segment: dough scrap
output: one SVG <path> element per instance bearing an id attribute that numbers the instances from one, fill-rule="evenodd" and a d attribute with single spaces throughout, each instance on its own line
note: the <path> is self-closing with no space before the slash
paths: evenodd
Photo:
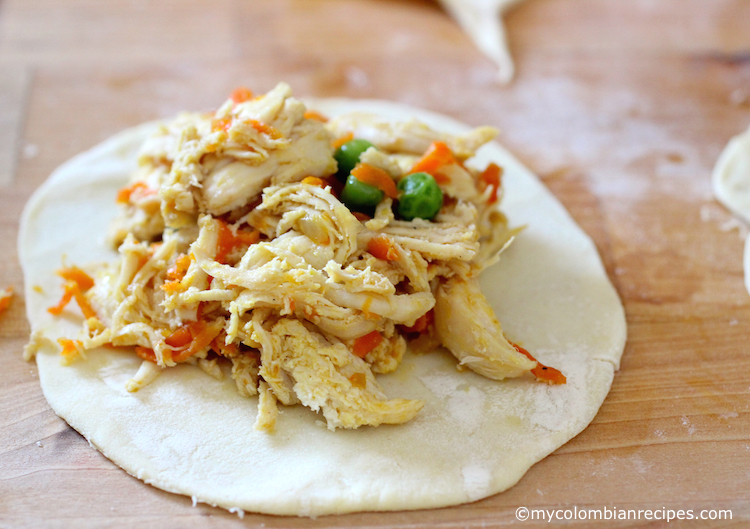
<path id="1" fill-rule="evenodd" d="M 478 49 L 498 65 L 498 77 L 501 83 L 510 83 L 515 73 L 515 68 L 510 51 L 505 28 L 502 21 L 502 17 L 507 11 L 522 0 L 440 0 L 441 3 L 462 28 L 471 37 Z"/>
<path id="2" fill-rule="evenodd" d="M 712 179 L 714 194 L 719 201 L 730 210 L 750 224 L 750 128 L 743 133 L 732 138 L 721 154 L 713 170 Z M 746 289 L 750 294 L 750 235 L 745 243 L 743 266 L 744 270 L 744 278 Z"/>

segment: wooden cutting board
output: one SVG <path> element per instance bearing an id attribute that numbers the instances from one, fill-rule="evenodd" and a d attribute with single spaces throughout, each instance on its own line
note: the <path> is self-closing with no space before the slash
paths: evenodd
<path id="1" fill-rule="evenodd" d="M 746 229 L 712 199 L 709 179 L 712 166 L 727 140 L 750 125 L 750 2 L 737 0 L 536 0 L 522 4 L 506 17 L 518 75 L 509 87 L 496 84 L 493 66 L 434 2 L 398 0 L 212 0 L 109 0 L 3 0 L 0 4 L 0 262 L 0 285 L 23 289 L 15 242 L 23 203 L 59 163 L 126 127 L 185 109 L 213 109 L 239 84 L 263 91 L 286 79 L 299 95 L 383 98 L 425 107 L 476 125 L 491 124 L 503 130 L 501 140 L 541 177 L 595 242 L 628 313 L 629 336 L 620 371 L 596 419 L 584 432 L 537 465 L 511 490 L 470 505 L 432 511 L 358 514 L 312 520 L 247 514 L 244 519 L 144 485 L 110 463 L 49 410 L 39 387 L 36 366 L 20 359 L 28 331 L 22 295 L 0 319 L 0 526 L 75 527 L 131 526 L 146 527 L 482 527 L 517 524 L 532 528 L 544 524 L 515 522 L 516 508 L 733 509 L 733 526 L 750 521 L 750 297 L 743 287 L 741 256 Z M 608 527 L 642 526 L 645 520 L 607 524 Z"/>

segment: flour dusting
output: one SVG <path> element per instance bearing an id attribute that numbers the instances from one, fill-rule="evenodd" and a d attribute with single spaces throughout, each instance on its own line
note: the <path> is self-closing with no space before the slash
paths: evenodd
<path id="1" fill-rule="evenodd" d="M 489 489 L 492 476 L 491 471 L 487 468 L 488 464 L 482 464 L 477 462 L 473 462 L 463 468 L 462 471 L 464 490 L 466 491 L 469 501 L 474 501 L 486 496 Z"/>
<path id="2" fill-rule="evenodd" d="M 694 434 L 696 430 L 695 426 L 691 424 L 688 418 L 684 415 L 680 418 L 682 423 L 687 429 L 689 437 L 690 436 Z"/>
<path id="3" fill-rule="evenodd" d="M 484 406 L 486 399 L 485 393 L 472 385 L 467 391 L 460 391 L 450 397 L 448 403 L 448 408 L 452 417 L 463 427 L 471 431 L 475 430 L 481 423 L 483 415 Z"/>

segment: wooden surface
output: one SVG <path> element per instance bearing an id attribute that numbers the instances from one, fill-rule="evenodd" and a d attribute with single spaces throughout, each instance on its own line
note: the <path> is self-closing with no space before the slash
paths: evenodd
<path id="1" fill-rule="evenodd" d="M 21 350 L 29 332 L 21 295 L 0 319 L 0 526 L 91 527 L 118 526 L 159 527 L 432 527 L 545 526 L 515 520 L 515 508 L 733 508 L 735 527 L 750 521 L 750 297 L 743 287 L 741 256 L 745 231 L 710 195 L 710 170 L 726 141 L 750 125 L 750 2 L 739 0 L 534 0 L 520 5 L 506 19 L 517 66 L 516 82 L 504 88 L 495 84 L 493 67 L 434 2 L 399 0 L 167 0 L 0 0 L 0 255 L 0 285 L 23 289 L 15 242 L 23 203 L 58 164 L 123 128 L 184 109 L 213 109 L 239 84 L 261 92 L 286 79 L 299 95 L 383 98 L 423 106 L 475 125 L 490 124 L 503 129 L 502 141 L 542 178 L 596 243 L 626 309 L 630 334 L 620 370 L 596 419 L 583 433 L 533 467 L 514 489 L 473 504 L 433 511 L 359 514 L 313 520 L 252 515 L 238 517 L 146 486 L 115 467 L 51 412 L 39 388 L 35 365 L 22 362 Z M 643 522 L 607 523 L 608 527 L 647 525 Z M 702 528 L 701 521 L 681 525 Z"/>

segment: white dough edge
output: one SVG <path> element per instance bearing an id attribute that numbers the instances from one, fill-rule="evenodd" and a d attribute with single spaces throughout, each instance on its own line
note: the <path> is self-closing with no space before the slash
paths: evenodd
<path id="1" fill-rule="evenodd" d="M 455 369 L 455 360 L 443 352 L 407 357 L 397 373 L 379 378 L 389 397 L 424 398 L 428 404 L 414 420 L 404 425 L 331 432 L 318 424 L 316 415 L 303 407 L 284 408 L 273 436 L 253 430 L 256 400 L 239 397 L 231 379 L 220 382 L 188 365 L 170 369 L 137 394 L 128 394 L 123 386 L 141 362 L 133 355 L 104 350 L 89 353 L 88 359 L 64 368 L 54 347 L 37 354 L 41 387 L 52 409 L 112 461 L 135 477 L 161 489 L 229 509 L 281 515 L 314 516 L 361 511 L 384 511 L 442 507 L 479 500 L 512 487 L 532 465 L 582 431 L 592 421 L 608 392 L 624 347 L 627 332 L 623 308 L 592 242 L 540 181 L 496 142 L 481 149 L 477 164 L 494 161 L 504 167 L 506 194 L 502 206 L 514 225 L 529 225 L 497 265 L 485 271 L 481 282 L 509 337 L 531 350 L 542 362 L 560 368 L 569 379 L 565 386 L 547 386 L 527 378 L 497 382 Z M 53 275 L 63 253 L 76 265 L 115 257 L 103 244 L 106 223 L 115 214 L 114 195 L 135 166 L 134 153 L 156 124 L 145 124 L 123 132 L 60 166 L 32 197 L 24 210 L 19 235 L 19 254 L 24 273 L 28 316 L 33 329 L 53 340 L 60 336 L 74 337 L 81 323 L 76 317 L 54 318 L 45 311 L 60 295 L 60 279 Z M 413 116 L 445 132 L 462 132 L 468 127 L 450 118 L 401 104 L 379 101 L 331 99 L 310 101 L 308 106 L 330 116 L 351 111 L 368 111 L 396 120 Z"/>

